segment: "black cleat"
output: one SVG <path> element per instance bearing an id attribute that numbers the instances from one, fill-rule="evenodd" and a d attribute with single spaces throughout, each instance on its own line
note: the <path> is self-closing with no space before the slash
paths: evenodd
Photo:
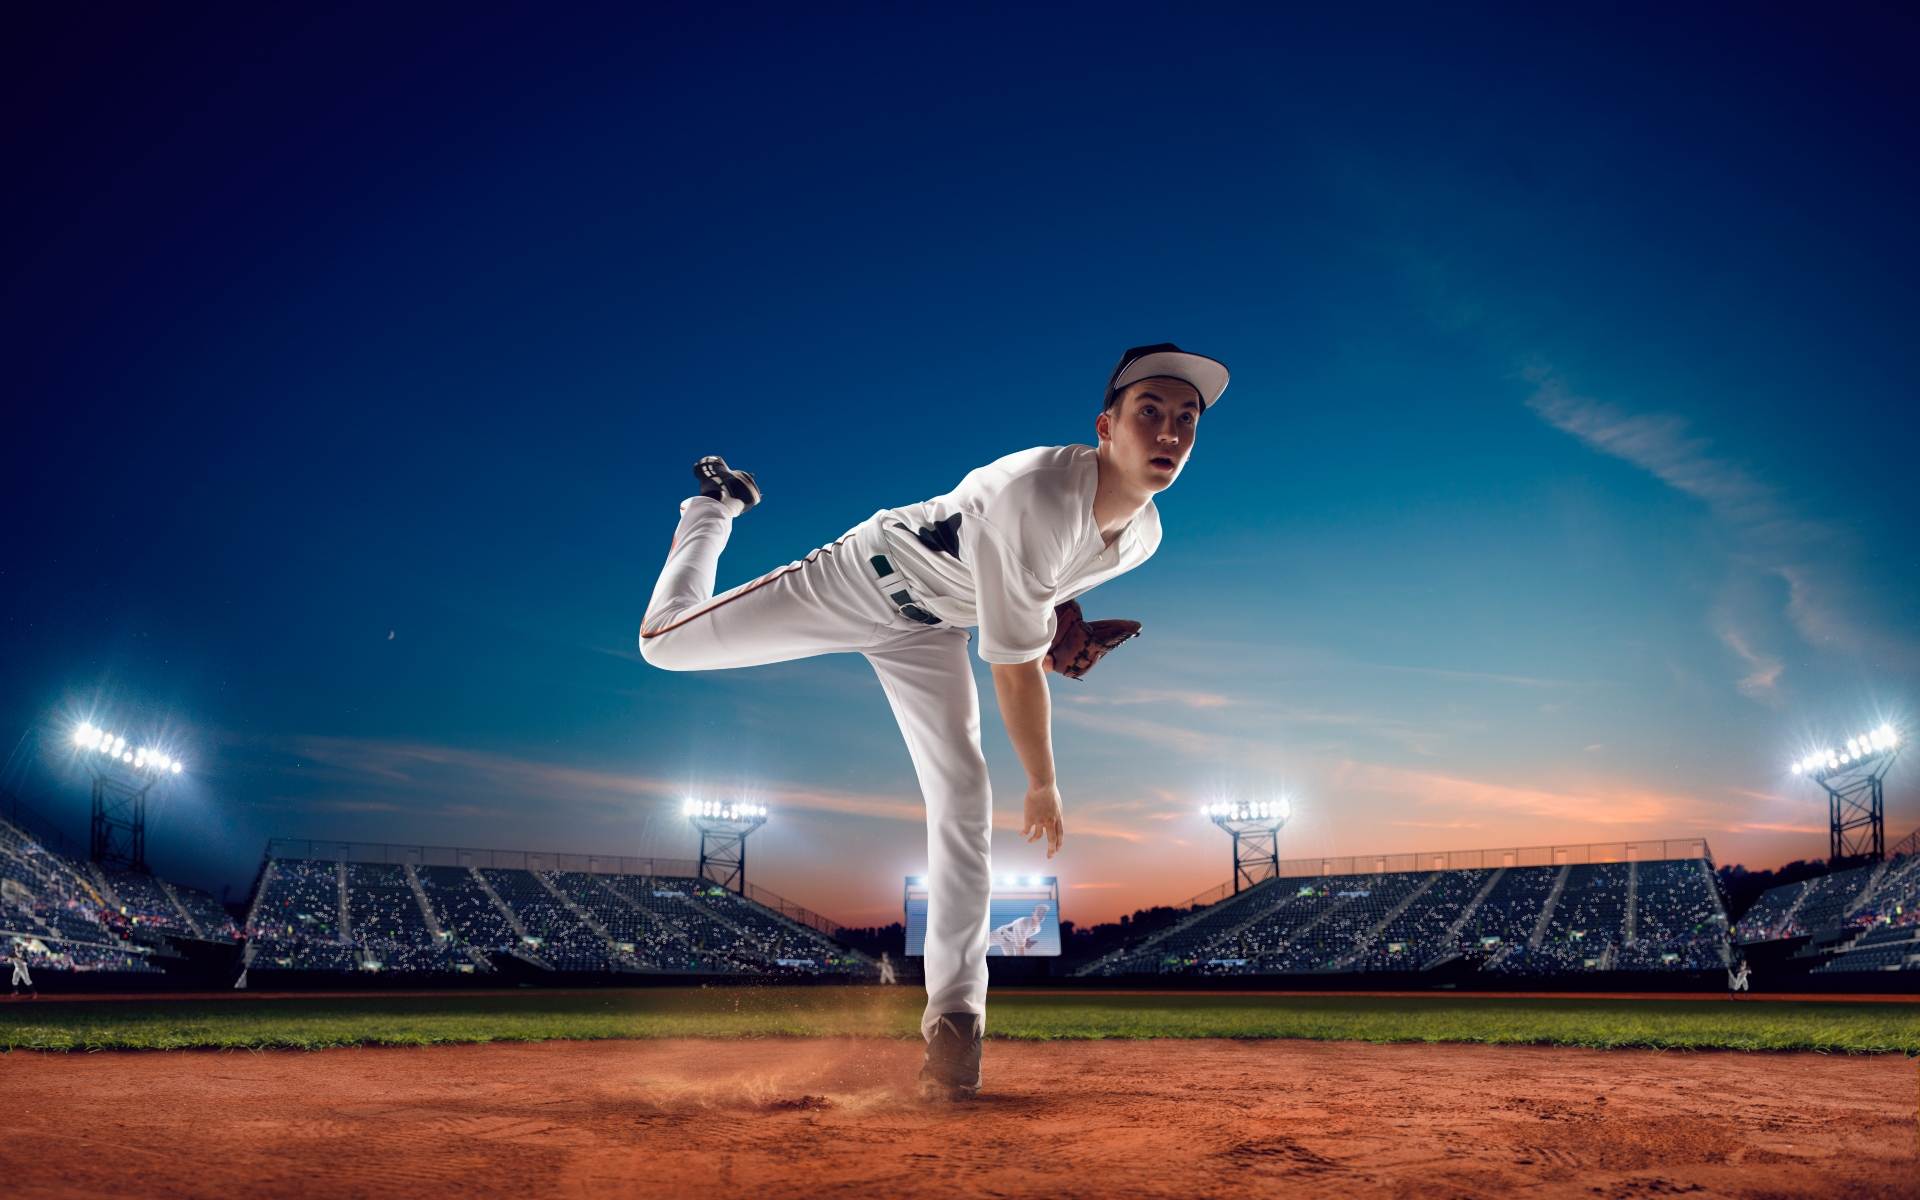
<path id="1" fill-rule="evenodd" d="M 721 501 L 733 516 L 737 516 L 756 505 L 762 497 L 752 473 L 731 469 L 718 455 L 700 458 L 694 465 L 694 474 L 699 481 L 701 495 Z"/>
<path id="2" fill-rule="evenodd" d="M 919 1091 L 924 1099 L 966 1100 L 976 1097 L 979 1093 L 983 1021 L 978 1014 L 959 1012 L 940 1015 L 927 1043 L 924 1062 L 918 1077 Z"/>

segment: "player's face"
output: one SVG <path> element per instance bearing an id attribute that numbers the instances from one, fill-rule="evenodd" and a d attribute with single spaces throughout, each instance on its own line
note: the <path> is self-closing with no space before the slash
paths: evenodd
<path id="1" fill-rule="evenodd" d="M 1110 458 L 1128 478 L 1148 492 L 1157 492 L 1171 485 L 1179 475 L 1191 451 L 1203 409 L 1198 391 L 1185 382 L 1164 378 L 1150 378 L 1128 386 L 1117 403 L 1101 416 L 1101 436 L 1111 441 Z"/>

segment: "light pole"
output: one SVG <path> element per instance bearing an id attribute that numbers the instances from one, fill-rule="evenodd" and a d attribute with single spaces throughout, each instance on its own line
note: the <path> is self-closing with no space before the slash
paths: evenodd
<path id="1" fill-rule="evenodd" d="M 1277 847 L 1278 834 L 1290 815 L 1290 800 L 1282 797 L 1271 801 L 1214 803 L 1206 806 L 1201 811 L 1232 836 L 1235 893 L 1279 874 Z"/>
<path id="2" fill-rule="evenodd" d="M 125 736 L 83 721 L 74 731 L 72 740 L 82 754 L 92 778 L 90 857 L 103 868 L 116 868 L 144 872 L 148 870 L 145 858 L 145 803 L 148 792 L 161 781 L 183 773 L 183 764 L 156 747 L 130 743 Z"/>
<path id="3" fill-rule="evenodd" d="M 682 809 L 701 834 L 699 874 L 701 878 L 744 895 L 745 879 L 746 837 L 767 822 L 768 810 L 765 805 L 728 803 L 687 799 Z"/>
<path id="4" fill-rule="evenodd" d="M 1830 865 L 1852 859 L 1880 861 L 1885 855 L 1883 779 L 1899 753 L 1900 735 L 1887 723 L 1872 731 L 1848 738 L 1840 747 L 1820 749 L 1793 763 L 1794 774 L 1807 776 L 1824 789 L 1830 800 Z"/>

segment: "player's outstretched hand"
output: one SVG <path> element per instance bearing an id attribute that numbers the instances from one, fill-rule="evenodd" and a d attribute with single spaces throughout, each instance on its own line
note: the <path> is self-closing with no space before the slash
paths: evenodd
<path id="1" fill-rule="evenodd" d="M 1028 843 L 1034 842 L 1044 835 L 1047 839 L 1047 858 L 1052 858 L 1059 849 L 1064 838 L 1063 812 L 1060 794 L 1056 784 L 1030 786 L 1025 799 L 1023 833 Z"/>

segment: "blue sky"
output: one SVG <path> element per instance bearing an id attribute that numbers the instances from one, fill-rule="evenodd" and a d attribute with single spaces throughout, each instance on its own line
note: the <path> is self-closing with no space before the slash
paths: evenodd
<path id="1" fill-rule="evenodd" d="M 1055 683 L 1055 740 L 1068 816 L 1062 915 L 1083 922 L 1191 895 L 1229 876 L 1227 844 L 1196 812 L 1210 795 L 1295 794 L 1282 853 L 1305 856 L 1705 835 L 1719 859 L 1761 866 L 1825 852 L 1824 802 L 1784 768 L 1803 743 L 1911 714 L 1920 673 L 1920 576 L 1905 478 L 1916 362 L 1913 18 L 1866 5 L 1792 19 L 1749 10 L 1299 14 L 1074 6 L 933 12 L 572 8 L 35 13 L 12 48 L 7 154 L 22 167 L 5 260 L 11 413 L 0 487 L 14 518 L 0 569 L 0 718 L 16 753 L 7 776 L 80 837 L 87 798 L 57 731 L 88 713 L 169 729 L 195 770 L 153 810 L 150 855 L 163 874 L 239 889 L 272 835 L 690 855 L 681 794 L 757 794 L 778 810 L 755 842 L 753 880 L 847 921 L 889 920 L 924 841 L 909 762 L 869 668 L 856 657 L 695 676 L 646 668 L 632 642 L 696 455 L 718 452 L 761 476 L 767 502 L 735 527 L 722 587 L 796 558 L 882 507 L 928 498 L 1003 452 L 1092 439 L 1100 387 L 1120 348 L 1167 339 L 1227 362 L 1234 379 L 1162 509 L 1160 554 L 1085 599 L 1090 616 L 1133 616 L 1146 630 L 1083 684 Z M 1014 832 L 1023 781 L 980 672 L 1005 867 L 1043 862 Z M 1920 822 L 1906 766 L 1889 781 L 1890 839 Z"/>

